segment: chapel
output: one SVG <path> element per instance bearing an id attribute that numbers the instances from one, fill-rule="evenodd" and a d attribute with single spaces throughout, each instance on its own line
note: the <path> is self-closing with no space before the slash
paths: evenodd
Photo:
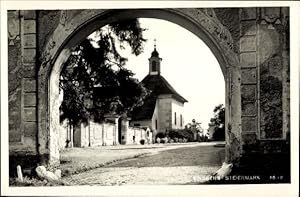
<path id="1" fill-rule="evenodd" d="M 161 65 L 162 57 L 161 59 L 158 52 L 156 49 L 156 45 L 154 45 L 154 49 L 149 59 L 149 73 L 141 82 L 147 89 L 151 91 L 150 95 L 146 98 L 143 105 L 135 109 L 132 113 L 131 119 L 130 126 L 141 127 L 146 127 L 150 128 L 153 133 L 153 137 L 160 132 L 164 133 L 171 129 L 184 129 L 184 103 L 188 101 L 177 92 L 170 84 L 161 74 Z"/>

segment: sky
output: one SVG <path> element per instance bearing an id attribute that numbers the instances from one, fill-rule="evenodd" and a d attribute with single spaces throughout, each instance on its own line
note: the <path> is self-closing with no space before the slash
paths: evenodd
<path id="1" fill-rule="evenodd" d="M 160 57 L 162 58 L 161 67 L 161 74 L 173 87 L 181 96 L 182 96 L 189 101 L 184 104 L 184 115 L 185 125 L 194 119 L 199 122 L 202 122 L 202 127 L 207 130 L 208 124 L 213 115 L 213 110 L 216 105 L 221 104 L 225 104 L 225 81 L 221 69 L 217 60 L 214 55 L 205 43 L 194 34 L 178 25 L 164 20 L 143 18 L 139 19 L 142 27 L 147 29 L 144 33 L 144 37 L 148 40 L 144 47 L 144 53 L 138 56 L 129 56 L 127 64 L 127 68 L 132 70 L 136 75 L 134 76 L 141 81 L 148 73 L 149 65 L 148 61 L 154 48 L 154 39 L 156 39 L 156 47 Z"/>
<path id="2" fill-rule="evenodd" d="M 195 35 L 189 31 L 174 23 L 159 19 L 141 18 L 140 21 L 141 27 L 148 29 L 142 34 L 147 40 L 144 46 L 144 52 L 138 56 L 132 55 L 128 49 L 120 52 L 123 56 L 129 58 L 126 67 L 135 73 L 134 77 L 141 81 L 149 72 L 149 59 L 154 48 L 154 39 L 156 39 L 156 48 L 159 54 L 162 59 L 161 64 L 161 74 L 172 86 L 179 94 L 189 101 L 184 104 L 184 118 L 185 124 L 190 123 L 194 118 L 197 122 L 201 122 L 204 129 L 208 129 L 208 124 L 213 116 L 213 111 L 214 107 L 220 104 L 225 104 L 225 81 L 221 69 L 217 60 L 214 55 L 205 43 Z"/>

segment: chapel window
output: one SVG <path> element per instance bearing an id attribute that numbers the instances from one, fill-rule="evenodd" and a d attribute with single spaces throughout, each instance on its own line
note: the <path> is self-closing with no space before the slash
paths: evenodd
<path id="1" fill-rule="evenodd" d="M 154 60 L 152 63 L 152 70 L 153 72 L 157 71 L 156 64 L 156 62 Z"/>

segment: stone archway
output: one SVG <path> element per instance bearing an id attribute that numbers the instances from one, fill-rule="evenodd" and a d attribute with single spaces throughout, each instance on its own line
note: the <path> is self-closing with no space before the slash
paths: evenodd
<path id="1" fill-rule="evenodd" d="M 100 27 L 112 22 L 133 18 L 154 18 L 163 19 L 177 24 L 192 32 L 206 43 L 213 53 L 218 61 L 224 76 L 226 85 L 226 99 L 225 103 L 226 109 L 226 161 L 231 162 L 235 162 L 240 157 L 241 151 L 241 104 L 240 81 L 240 68 L 237 54 L 233 50 L 233 41 L 230 33 L 220 22 L 215 15 L 213 9 L 200 9 L 188 8 L 186 9 L 143 9 L 121 10 L 75 10 L 61 11 L 60 15 L 59 24 L 50 36 L 41 55 L 41 64 L 38 73 L 38 149 L 41 160 L 47 162 L 51 165 L 55 165 L 59 164 L 58 140 L 58 132 L 57 127 L 59 123 L 59 98 L 59 79 L 62 63 L 68 59 L 71 49 L 78 44 L 91 33 Z"/>

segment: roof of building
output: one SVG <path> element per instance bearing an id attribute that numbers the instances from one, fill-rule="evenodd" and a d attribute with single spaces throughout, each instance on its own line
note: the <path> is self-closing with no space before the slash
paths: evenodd
<path id="1" fill-rule="evenodd" d="M 178 101 L 183 103 L 188 101 L 178 93 L 176 91 L 167 81 L 165 78 L 160 75 L 147 75 L 141 82 L 147 89 L 151 90 L 151 94 L 146 98 L 143 105 L 135 109 L 132 113 L 132 120 L 136 120 L 151 119 L 155 108 L 156 100 L 159 95 L 170 95 L 175 99 Z"/>
<path id="2" fill-rule="evenodd" d="M 178 93 L 176 91 L 168 82 L 163 76 L 159 75 L 147 75 L 142 81 L 143 85 L 154 93 L 156 96 L 164 94 L 172 94 L 176 100 L 177 100 L 184 103 L 185 102 L 187 102 L 187 100 Z"/>

